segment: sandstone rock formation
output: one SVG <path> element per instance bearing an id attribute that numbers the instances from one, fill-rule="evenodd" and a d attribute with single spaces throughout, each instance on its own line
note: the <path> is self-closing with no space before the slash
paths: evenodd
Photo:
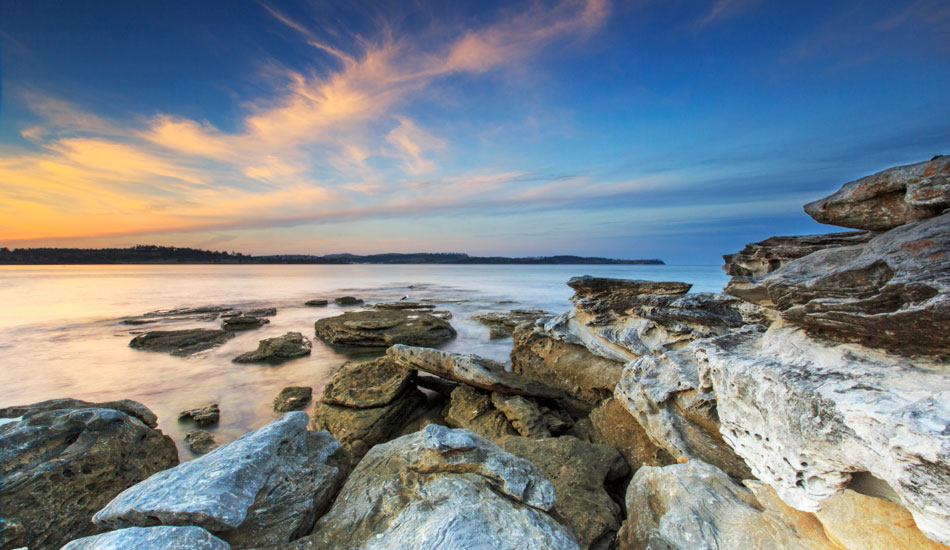
<path id="1" fill-rule="evenodd" d="M 154 428 L 155 416 L 142 405 L 130 401 L 120 402 L 121 410 L 102 404 L 89 404 L 76 400 L 64 399 L 4 410 L 14 412 L 21 420 L 0 426 L 0 506 L 4 520 L 0 536 L 4 548 L 58 548 L 70 540 L 101 532 L 90 520 L 94 513 L 122 491 L 155 473 L 178 464 L 178 455 L 173 441 Z"/>
<path id="2" fill-rule="evenodd" d="M 339 480 L 339 469 L 326 463 L 340 445 L 327 432 L 307 432 L 307 414 L 293 411 L 277 420 L 197 459 L 158 473 L 121 493 L 94 516 L 95 524 L 117 528 L 163 525 L 198 526 L 217 534 L 234 546 L 255 547 L 279 544 L 308 533 L 317 515 L 333 496 Z"/>
<path id="3" fill-rule="evenodd" d="M 472 319 L 486 325 L 490 328 L 490 339 L 498 339 L 511 337 L 514 330 L 517 326 L 523 323 L 535 323 L 539 318 L 550 316 L 550 313 L 542 310 L 524 309 L 515 309 L 507 312 L 485 312 L 475 313 L 471 315 Z"/>
<path id="4" fill-rule="evenodd" d="M 184 527 L 174 526 L 156 526 L 154 527 L 133 527 L 109 532 L 75 540 L 64 546 L 62 550 L 127 550 L 131 549 L 144 550 L 230 550 L 232 546 L 200 527 L 188 526 Z"/>
<path id="5" fill-rule="evenodd" d="M 493 407 L 491 395 L 467 385 L 461 385 L 452 392 L 448 405 L 443 412 L 443 416 L 450 427 L 466 429 L 496 443 L 505 437 L 514 435 L 518 433 L 503 413 Z"/>
<path id="6" fill-rule="evenodd" d="M 550 428 L 543 413 L 536 403 L 521 396 L 492 393 L 491 402 L 495 408 L 502 412 L 515 430 L 522 436 L 532 438 L 543 438 L 551 436 Z"/>
<path id="7" fill-rule="evenodd" d="M 676 461 L 668 452 L 654 443 L 641 425 L 618 400 L 609 397 L 590 413 L 591 431 L 591 441 L 598 444 L 611 446 L 617 449 L 623 456 L 630 468 L 634 471 L 641 466 L 658 466 L 670 464 Z"/>
<path id="8" fill-rule="evenodd" d="M 508 437 L 499 442 L 499 446 L 505 451 L 529 461 L 541 469 L 554 486 L 557 496 L 553 511 L 565 519 L 573 529 L 581 549 L 607 549 L 620 526 L 621 507 L 611 499 L 605 488 L 605 483 L 620 479 L 630 473 L 626 463 L 618 451 L 612 447 L 587 443 L 570 436 L 562 436 L 555 438 L 533 439 L 522 437 Z"/>
<path id="9" fill-rule="evenodd" d="M 844 185 L 839 191 L 828 197 L 805 205 L 804 210 L 818 222 L 845 227 L 878 231 L 885 231 L 907 223 L 923 220 L 940 214 L 950 206 L 950 156 L 938 156 L 929 161 L 891 168 Z"/>
<path id="10" fill-rule="evenodd" d="M 374 360 L 344 365 L 335 375 L 325 389 L 323 399 L 315 405 L 311 422 L 313 429 L 326 429 L 357 458 L 361 456 L 373 445 L 389 440 L 410 418 L 415 410 L 425 402 L 425 397 L 411 383 L 415 371 L 397 365 L 386 357 Z"/>
<path id="11" fill-rule="evenodd" d="M 457 354 L 433 349 L 400 345 L 395 345 L 387 350 L 387 356 L 397 364 L 406 368 L 421 370 L 435 375 L 489 391 L 554 398 L 565 397 L 566 393 L 558 389 L 521 376 L 507 370 L 504 364 L 470 354 Z"/>
<path id="12" fill-rule="evenodd" d="M 626 550 L 725 550 L 744 549 L 767 550 L 840 550 L 825 537 L 819 523 L 807 514 L 787 516 L 766 513 L 751 491 L 737 484 L 715 467 L 700 461 L 659 467 L 643 467 L 638 470 L 630 484 L 626 496 L 628 517 L 620 534 L 620 547 Z"/>
<path id="13" fill-rule="evenodd" d="M 425 313 L 400 310 L 366 311 L 348 312 L 336 317 L 321 319 L 315 322 L 316 335 L 333 344 L 374 347 L 387 347 L 397 344 L 419 345 L 428 346 L 441 344 L 455 337 L 457 333 L 448 322 Z"/>
<path id="14" fill-rule="evenodd" d="M 245 353 L 233 359 L 234 363 L 253 363 L 262 362 L 276 364 L 292 359 L 309 355 L 312 347 L 312 343 L 299 332 L 288 332 L 281 336 L 260 340 L 257 350 Z"/>
<path id="15" fill-rule="evenodd" d="M 950 457 L 950 382 L 945 363 L 929 358 L 908 359 L 858 345 L 823 343 L 807 336 L 800 328 L 773 325 L 766 333 L 750 330 L 704 342 L 697 353 L 700 360 L 700 380 L 715 387 L 720 428 L 726 442 L 746 461 L 755 477 L 773 487 L 785 502 L 801 511 L 818 512 L 825 500 L 848 488 L 856 472 L 867 472 L 886 483 L 898 499 L 913 515 L 919 529 L 938 542 L 950 543 L 950 491 L 946 491 Z"/>
<path id="16" fill-rule="evenodd" d="M 187 356 L 216 347 L 234 337 L 233 333 L 228 331 L 212 329 L 185 329 L 187 330 L 163 331 L 152 331 L 135 336 L 130 342 L 129 346 L 136 349 L 169 353 L 174 356 Z"/>
<path id="17" fill-rule="evenodd" d="M 877 236 L 864 244 L 821 250 L 787 264 L 779 270 L 757 280 L 755 293 L 769 296 L 765 304 L 778 309 L 786 320 L 828 337 L 886 347 L 906 353 L 950 354 L 950 213 L 924 221 L 907 224 Z"/>
<path id="18" fill-rule="evenodd" d="M 274 400 L 273 405 L 273 409 L 278 412 L 286 412 L 303 409 L 310 401 L 312 397 L 312 387 L 307 387 L 291 386 L 283 389 Z"/>
<path id="19" fill-rule="evenodd" d="M 373 447 L 351 474 L 329 512 L 318 521 L 312 534 L 286 548 L 428 549 L 433 550 L 493 548 L 503 550 L 578 549 L 571 531 L 548 515 L 555 501 L 555 489 L 536 466 L 503 451 L 489 441 L 463 430 L 454 430 L 430 424 L 422 431 Z"/>

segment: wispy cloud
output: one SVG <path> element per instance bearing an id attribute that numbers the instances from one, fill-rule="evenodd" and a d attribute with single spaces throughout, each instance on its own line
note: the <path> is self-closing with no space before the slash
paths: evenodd
<path id="1" fill-rule="evenodd" d="M 702 29 L 709 26 L 740 15 L 750 11 L 758 2 L 758 0 L 716 0 L 710 8 L 701 16 L 697 19 L 694 24 L 697 29 Z"/>
<path id="2" fill-rule="evenodd" d="M 384 25 L 371 40 L 355 35 L 332 46 L 305 25 L 262 2 L 263 10 L 313 48 L 315 56 L 331 56 L 339 65 L 332 71 L 275 69 L 280 84 L 267 96 L 245 105 L 246 114 L 232 132 L 208 122 L 167 113 L 140 121 L 118 121 L 86 111 L 57 98 L 31 93 L 23 98 L 40 121 L 20 131 L 34 148 L 0 150 L 0 238 L 7 241 L 257 226 L 418 210 L 424 206 L 398 182 L 439 171 L 439 157 L 452 143 L 399 110 L 438 80 L 460 74 L 478 75 L 525 61 L 553 41 L 594 31 L 610 14 L 606 0 L 565 0 L 547 9 L 540 5 L 432 46 L 401 37 Z M 454 182 L 428 198 L 432 207 L 451 208 L 454 201 L 465 200 L 464 183 Z"/>

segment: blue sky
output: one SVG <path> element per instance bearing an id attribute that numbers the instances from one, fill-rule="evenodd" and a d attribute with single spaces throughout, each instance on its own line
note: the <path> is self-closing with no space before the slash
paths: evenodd
<path id="1" fill-rule="evenodd" d="M 269 253 L 456 251 L 500 255 L 579 254 L 625 258 L 660 257 L 671 263 L 718 263 L 721 255 L 772 235 L 836 231 L 809 220 L 800 207 L 849 181 L 891 166 L 925 160 L 950 150 L 950 5 L 943 1 L 889 2 L 641 1 L 336 3 L 259 1 L 185 2 L 66 2 L 6 0 L 0 7 L 0 246 L 122 246 L 147 243 Z"/>

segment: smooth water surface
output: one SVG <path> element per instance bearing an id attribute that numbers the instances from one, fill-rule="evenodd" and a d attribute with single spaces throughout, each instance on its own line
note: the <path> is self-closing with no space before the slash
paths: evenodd
<path id="1" fill-rule="evenodd" d="M 0 266 L 0 374 L 0 407 L 25 404 L 66 396 L 93 401 L 133 399 L 148 405 L 159 417 L 160 428 L 178 442 L 183 459 L 188 457 L 182 438 L 195 426 L 176 422 L 177 412 L 215 402 L 221 406 L 221 423 L 211 429 L 224 443 L 277 417 L 270 404 L 282 387 L 296 385 L 313 386 L 316 399 L 337 368 L 348 360 L 366 358 L 367 351 L 330 347 L 314 337 L 313 321 L 345 310 L 332 304 L 322 309 L 301 305 L 309 299 L 354 295 L 370 303 L 403 298 L 432 300 L 453 314 L 451 322 L 460 335 L 441 348 L 506 361 L 512 340 L 489 340 L 487 327 L 470 320 L 473 311 L 536 308 L 558 313 L 569 310 L 572 291 L 565 283 L 572 276 L 584 275 L 693 282 L 693 291 L 720 291 L 727 278 L 719 266 L 654 266 L 334 265 L 121 265 L 113 266 Z M 263 328 L 242 332 L 220 347 L 186 358 L 129 349 L 128 341 L 138 332 L 157 329 L 218 328 L 220 321 L 173 321 L 141 326 L 120 325 L 121 319 L 156 310 L 207 305 L 278 308 L 278 314 Z M 297 330 L 313 341 L 312 355 L 276 366 L 233 364 L 231 358 L 256 348 L 260 339 Z"/>

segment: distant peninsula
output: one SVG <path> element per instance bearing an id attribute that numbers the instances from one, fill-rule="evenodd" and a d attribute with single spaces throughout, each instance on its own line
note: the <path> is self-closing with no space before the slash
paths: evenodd
<path id="1" fill-rule="evenodd" d="M 234 252 L 201 250 L 191 248 L 140 245 L 127 248 L 81 249 L 77 248 L 0 248 L 0 265 L 70 265 L 93 264 L 471 264 L 566 265 L 578 264 L 589 265 L 666 265 L 660 259 L 640 259 L 628 260 L 568 255 L 529 257 L 471 256 L 463 253 L 390 253 L 366 255 L 343 254 L 313 255 L 267 255 L 255 256 Z"/>

